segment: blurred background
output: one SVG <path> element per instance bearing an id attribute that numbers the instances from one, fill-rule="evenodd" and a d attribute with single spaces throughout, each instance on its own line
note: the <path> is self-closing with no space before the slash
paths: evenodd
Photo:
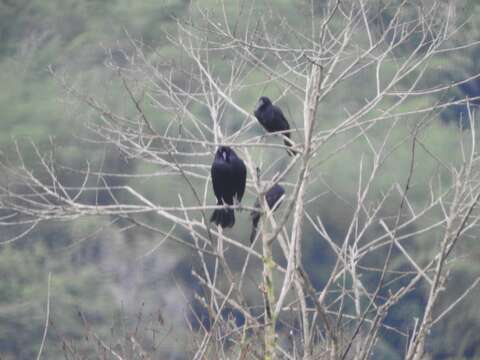
<path id="1" fill-rule="evenodd" d="M 107 343 L 119 341 L 141 317 L 144 330 L 158 329 L 159 358 L 188 359 L 186 325 L 198 326 L 191 316 L 190 300 L 197 287 L 191 275 L 196 255 L 187 248 L 168 243 L 156 248 L 164 236 L 136 228 L 132 229 L 119 218 L 90 218 L 67 222 L 44 223 L 32 233 L 14 242 L 0 244 L 0 358 L 4 360 L 36 358 L 45 324 L 48 273 L 52 273 L 50 315 L 51 323 L 44 359 L 62 359 L 65 347 L 76 346 L 86 359 L 97 343 L 84 334 L 89 326 Z M 150 170 L 148 166 L 120 156 L 113 147 L 86 146 L 82 139 L 87 136 L 83 123 L 95 114 L 77 102 L 71 101 L 49 72 L 49 67 L 65 75 L 70 83 L 80 87 L 112 108 L 127 112 L 125 98 L 118 79 L 105 66 L 112 63 L 122 66 L 133 47 L 128 37 L 140 40 L 158 54 L 174 58 L 176 51 L 166 39 L 165 31 L 174 31 L 176 19 L 188 11 L 189 0 L 139 1 L 123 0 L 0 0 L 0 143 L 3 156 L 15 155 L 14 138 L 27 147 L 30 139 L 41 147 L 54 139 L 63 162 L 74 168 L 83 168 L 85 159 L 101 164 L 106 172 L 133 174 Z M 312 205 L 332 235 L 341 239 L 348 224 L 349 209 L 330 192 L 330 186 L 346 199 L 354 199 L 357 187 L 358 165 L 364 144 L 355 144 L 322 165 L 320 186 L 327 194 Z M 436 328 L 428 349 L 434 359 L 472 359 L 480 357 L 480 308 L 478 304 L 479 290 L 459 304 L 460 310 Z M 458 138 L 469 132 L 466 106 L 457 106 L 436 114 L 423 141 L 435 155 L 447 163 L 455 163 L 459 157 Z M 480 49 L 474 47 L 445 55 L 423 79 L 425 88 L 461 79 L 480 72 Z M 332 266 L 328 247 L 306 223 L 304 265 L 320 289 Z M 366 92 L 359 83 L 358 91 L 341 92 L 320 108 L 321 128 L 328 128 L 339 120 L 340 110 L 362 100 Z M 462 244 L 457 255 L 466 257 L 461 268 L 456 269 L 466 281 L 450 284 L 453 294 L 460 293 L 480 269 L 480 246 L 473 241 Z M 183 185 L 169 179 L 155 178 L 135 181 L 135 188 L 151 200 L 168 202 L 168 197 L 175 198 Z M 406 146 L 397 149 L 377 180 L 379 193 L 390 185 L 393 178 L 400 182 L 410 162 L 410 149 Z M 426 196 L 424 184 L 438 169 L 438 163 L 425 153 L 419 155 L 412 191 L 421 203 Z M 480 3 L 470 0 L 459 6 L 459 16 L 472 16 L 459 35 L 462 41 L 480 40 Z M 402 321 L 420 315 L 418 308 L 424 301 L 421 292 L 415 292 L 386 322 L 406 329 Z M 380 359 L 398 359 L 398 349 L 404 344 L 395 335 L 387 334 L 375 355 Z M 473 81 L 450 90 L 450 99 L 480 96 L 480 81 Z M 295 23 L 302 1 L 278 1 L 280 10 Z M 247 242 L 249 230 L 248 215 L 244 212 L 239 217 L 235 232 Z M 299 126 L 300 105 L 285 101 L 283 105 L 290 119 Z M 432 239 L 412 239 L 419 254 L 428 252 Z M 238 100 L 245 109 L 253 109 L 258 93 Z M 113 177 L 105 179 L 113 186 L 125 184 L 128 180 Z M 16 233 L 15 229 L 2 229 L 1 242 Z M 401 139 L 408 129 L 399 127 L 394 137 Z M 439 99 L 431 98 L 411 107 L 433 103 Z M 204 7 L 216 7 L 215 1 L 205 0 Z M 152 110 L 158 124 L 166 120 Z M 72 175 L 65 182 L 76 183 L 77 179 Z M 275 95 L 275 87 L 264 90 Z M 395 211 L 397 203 L 392 203 L 390 213 Z M 238 3 L 232 0 L 232 12 Z M 337 144 L 346 140 L 339 136 Z M 262 134 L 257 127 L 253 132 Z"/>

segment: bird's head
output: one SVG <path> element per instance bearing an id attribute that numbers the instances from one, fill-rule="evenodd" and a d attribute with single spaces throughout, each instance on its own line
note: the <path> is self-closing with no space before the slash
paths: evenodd
<path id="1" fill-rule="evenodd" d="M 220 146 L 218 149 L 216 154 L 217 158 L 220 158 L 224 160 L 222 161 L 229 162 L 230 160 L 230 156 L 232 152 L 232 151 L 229 147 L 225 146 Z"/>
<path id="2" fill-rule="evenodd" d="M 256 105 L 255 110 L 256 111 L 265 106 L 270 105 L 272 104 L 270 99 L 269 98 L 265 96 L 261 96 L 258 101 Z"/>

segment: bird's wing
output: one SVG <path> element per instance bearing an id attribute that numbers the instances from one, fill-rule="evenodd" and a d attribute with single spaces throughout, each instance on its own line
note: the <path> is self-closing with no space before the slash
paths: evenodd
<path id="1" fill-rule="evenodd" d="M 277 184 L 269 190 L 266 194 L 266 200 L 269 207 L 271 209 L 276 205 L 279 200 L 284 194 L 285 192 L 282 186 L 281 186 Z"/>
<path id="2" fill-rule="evenodd" d="M 211 170 L 211 174 L 214 193 L 219 203 L 221 203 L 222 199 L 228 204 L 233 205 L 233 196 L 231 188 L 232 187 L 231 180 L 231 171 L 230 166 L 226 163 L 222 161 L 215 160 L 212 165 Z"/>
<path id="3" fill-rule="evenodd" d="M 273 127 L 274 127 L 274 110 L 272 105 L 268 106 L 266 106 L 259 109 L 254 112 L 254 114 L 257 119 L 265 129 L 269 132 L 276 131 Z"/>
<path id="4" fill-rule="evenodd" d="M 232 163 L 232 172 L 233 178 L 231 182 L 235 184 L 234 193 L 236 195 L 239 202 L 242 200 L 245 191 L 247 170 L 243 160 L 237 157 Z"/>
<path id="5" fill-rule="evenodd" d="M 285 131 L 290 129 L 289 123 L 282 111 L 279 107 L 275 106 L 273 107 L 274 111 L 275 123 L 277 128 L 276 131 Z M 282 135 L 284 135 L 288 137 L 290 137 L 290 133 L 287 132 Z"/>

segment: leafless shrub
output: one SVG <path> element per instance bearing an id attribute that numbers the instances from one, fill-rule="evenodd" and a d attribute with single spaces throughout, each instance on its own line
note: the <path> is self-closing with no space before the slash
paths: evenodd
<path id="1" fill-rule="evenodd" d="M 452 278 L 456 246 L 475 230 L 478 220 L 479 174 L 474 117 L 470 114 L 470 132 L 458 138 L 462 156 L 459 166 L 436 159 L 440 170 L 427 181 L 424 200 L 416 201 L 411 193 L 419 149 L 425 152 L 424 134 L 439 111 L 455 104 L 467 104 L 474 99 L 450 100 L 438 95 L 479 75 L 475 74 L 455 84 L 439 82 L 434 88 L 422 88 L 422 78 L 432 70 L 433 60 L 477 43 L 451 45 L 458 30 L 453 2 L 424 1 L 420 5 L 405 1 L 327 1 L 299 5 L 305 15 L 292 23 L 272 6 L 245 0 L 237 10 L 221 0 L 214 10 L 192 3 L 189 18 L 178 20 L 176 31 L 166 34 L 175 52 L 174 57 L 152 51 L 131 38 L 132 53 L 125 53 L 121 68 L 116 62 L 106 63 L 115 74 L 134 111 L 118 112 L 74 86 L 54 72 L 66 93 L 94 110 L 97 116 L 86 122 L 93 143 L 114 145 L 123 157 L 150 165 L 155 171 L 142 174 L 108 174 L 86 165 L 84 169 L 72 169 L 56 160 L 54 143 L 51 151 L 43 152 L 31 144 L 39 170 L 34 171 L 23 161 L 24 148 L 17 144 L 17 163 L 1 162 L 9 181 L 1 184 L 2 225 L 18 227 L 19 233 L 4 243 L 23 237 L 41 222 L 102 215 L 120 216 L 135 225 L 163 235 L 163 241 L 175 241 L 197 252 L 199 265 L 193 275 L 204 289 L 195 299 L 208 315 L 208 324 L 192 330 L 192 358 L 369 359 L 384 329 L 401 334 L 405 340 L 405 359 L 423 359 L 430 331 L 476 287 L 480 277 L 448 304 L 438 305 Z M 287 189 L 285 201 L 275 216 L 261 203 L 265 215 L 259 227 L 258 246 L 251 246 L 242 239 L 209 225 L 207 213 L 218 206 L 211 205 L 209 165 L 215 150 L 221 144 L 235 147 L 245 160 L 248 170 L 248 192 L 258 198 L 274 183 L 281 182 Z M 350 210 L 342 238 L 334 237 L 311 205 L 322 199 L 320 168 L 359 141 L 369 148 L 358 165 L 358 188 L 353 203 L 329 188 L 328 198 L 346 202 Z M 286 159 L 284 146 L 269 137 L 251 135 L 256 122 L 252 115 L 251 103 L 268 87 L 275 89 L 275 102 L 287 102 L 302 114 L 297 116 L 293 137 L 299 156 Z M 311 226 L 334 255 L 334 265 L 323 288 L 316 289 L 303 265 L 304 227 Z M 132 185 L 111 186 L 103 180 L 106 176 L 140 178 L 173 177 L 184 188 L 173 203 L 152 201 Z M 393 328 L 384 323 L 387 316 L 408 294 L 427 288 L 427 299 L 421 319 L 410 319 L 411 330 Z M 386 191 L 379 191 L 375 181 L 399 147 L 409 148 L 410 164 Z M 246 294 L 246 283 L 252 261 L 262 262 L 263 272 L 256 298 Z M 409 238 L 429 236 L 433 239 L 428 257 L 419 258 Z M 68 186 L 59 180 L 59 171 L 73 171 L 83 178 L 79 186 Z M 83 200 L 100 191 L 110 193 L 110 204 L 89 203 Z M 321 109 L 332 96 L 346 100 L 343 109 Z M 147 215 L 161 218 L 169 227 L 157 227 L 141 219 Z M 322 122 L 321 114 L 335 115 L 336 122 Z M 400 126 L 407 130 L 402 138 L 392 136 Z M 281 262 L 273 252 L 273 243 L 279 243 Z M 239 270 L 233 266 L 231 254 L 242 262 Z M 393 264 L 395 257 L 405 265 L 400 271 Z M 132 351 L 142 354 L 142 349 L 132 342 Z M 348 91 L 364 95 L 350 99 Z M 244 203 L 235 208 L 253 210 Z"/>

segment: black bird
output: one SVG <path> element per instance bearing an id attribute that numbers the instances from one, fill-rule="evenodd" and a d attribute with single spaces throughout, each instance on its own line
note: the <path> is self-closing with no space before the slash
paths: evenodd
<path id="1" fill-rule="evenodd" d="M 290 156 L 296 155 L 297 152 L 292 149 L 293 143 L 291 140 L 290 132 L 287 131 L 291 129 L 290 128 L 289 124 L 283 113 L 279 107 L 272 104 L 271 100 L 267 96 L 262 96 L 258 101 L 254 111 L 254 115 L 261 124 L 267 131 L 272 133 L 282 131 L 282 135 L 285 137 L 284 140 L 285 145 L 288 147 L 287 151 Z"/>
<path id="2" fill-rule="evenodd" d="M 246 175 L 247 171 L 244 163 L 230 147 L 222 146 L 217 149 L 211 169 L 211 174 L 214 192 L 217 199 L 217 205 L 224 205 L 222 204 L 234 205 L 234 199 L 236 198 L 239 204 L 244 194 L 246 183 Z M 235 220 L 233 209 L 216 209 L 211 216 L 210 221 L 225 228 L 233 227 Z"/>
<path id="3" fill-rule="evenodd" d="M 275 184 L 266 192 L 265 196 L 267 204 L 270 209 L 275 208 L 274 210 L 276 210 L 280 204 L 280 203 L 276 206 L 278 202 L 285 192 L 284 188 L 280 184 Z M 250 238 L 250 243 L 253 243 L 256 235 L 259 219 L 260 221 L 261 212 L 253 210 L 251 213 L 252 223 L 252 230 Z M 258 198 L 254 204 L 254 208 L 260 208 L 260 202 Z"/>

